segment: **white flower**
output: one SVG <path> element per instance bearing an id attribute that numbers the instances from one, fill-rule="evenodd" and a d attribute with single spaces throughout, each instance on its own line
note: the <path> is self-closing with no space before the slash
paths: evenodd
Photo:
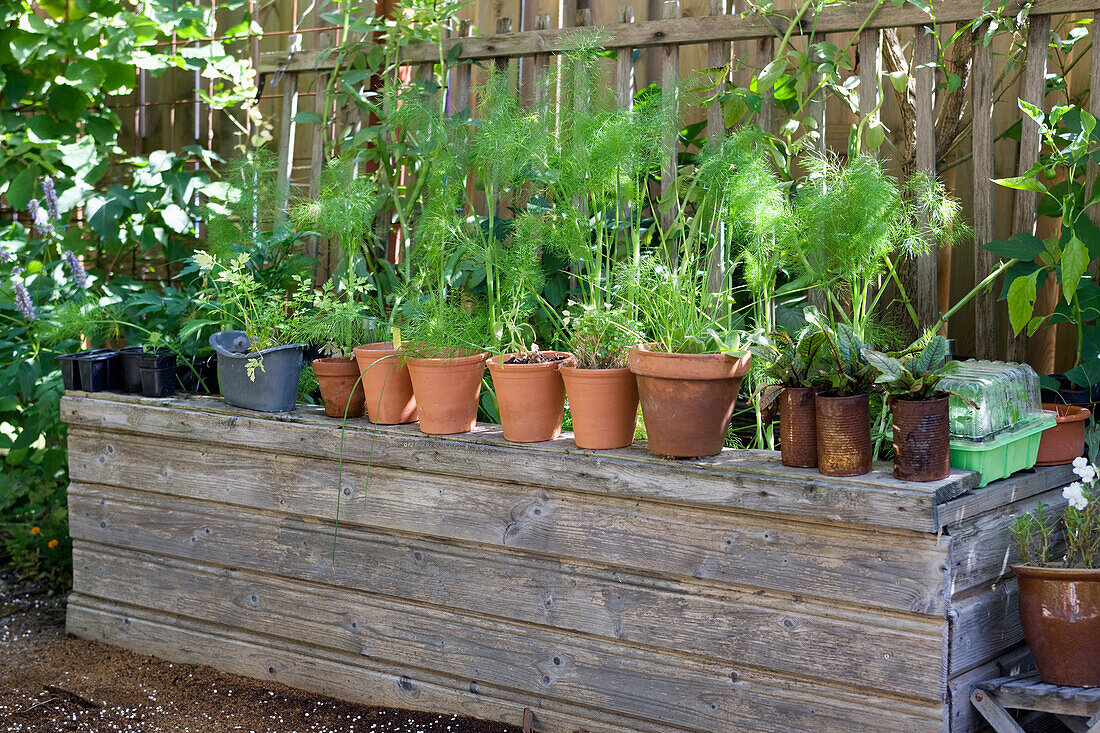
<path id="1" fill-rule="evenodd" d="M 1088 501 L 1084 495 L 1083 487 L 1080 482 L 1073 482 L 1064 488 L 1061 495 L 1066 499 L 1069 505 L 1079 510 L 1083 510 L 1088 505 Z"/>
<path id="2" fill-rule="evenodd" d="M 1073 459 L 1072 464 L 1075 469 L 1079 469 L 1083 468 L 1089 464 L 1088 459 L 1084 457 L 1078 457 Z"/>
<path id="3" fill-rule="evenodd" d="M 1090 465 L 1080 469 L 1079 477 L 1085 482 L 1091 484 L 1095 481 L 1097 474 L 1096 468 Z"/>

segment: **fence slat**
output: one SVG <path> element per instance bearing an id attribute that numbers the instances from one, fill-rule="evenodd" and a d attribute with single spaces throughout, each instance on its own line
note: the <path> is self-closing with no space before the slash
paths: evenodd
<path id="1" fill-rule="evenodd" d="M 462 64 L 451 68 L 447 104 L 448 116 L 470 109 L 471 68 L 470 64 Z M 461 42 L 470 37 L 473 28 L 471 20 L 461 20 L 459 26 L 458 36 Z"/>
<path id="2" fill-rule="evenodd" d="M 534 106 L 539 109 L 545 109 L 548 100 L 549 90 L 549 76 L 550 54 L 544 53 L 534 55 L 532 62 L 531 84 L 533 88 L 530 97 Z M 550 29 L 551 18 L 549 13 L 541 13 L 536 17 L 535 24 L 536 31 L 545 31 Z"/>
<path id="3" fill-rule="evenodd" d="M 633 99 L 635 87 L 634 48 L 620 48 L 617 53 L 616 76 L 616 90 L 619 107 L 628 110 L 633 109 Z M 634 23 L 634 7 L 630 5 L 624 5 L 619 7 L 619 23 Z"/>
<path id="4" fill-rule="evenodd" d="M 933 178 L 937 176 L 936 163 L 936 136 L 934 119 L 936 88 L 936 40 L 931 27 L 917 29 L 914 53 L 915 99 L 916 168 Z M 927 328 L 939 318 L 938 290 L 937 253 L 933 248 L 929 253 L 915 258 L 915 276 L 910 295 L 922 329 Z"/>
<path id="5" fill-rule="evenodd" d="M 1050 15 L 1030 15 L 1029 20 L 1026 57 L 1023 80 L 1020 91 L 1020 99 L 1044 109 L 1047 62 L 1051 23 Z M 1019 151 L 1018 175 L 1030 169 L 1038 160 L 1042 149 L 1038 125 L 1028 115 L 1023 115 Z M 1014 214 L 1014 231 L 1035 234 L 1039 199 L 1039 192 L 1015 191 Z M 1025 361 L 1027 357 L 1027 340 L 1025 335 L 1014 336 L 1011 325 L 1006 325 L 1007 349 L 1006 358 L 1010 361 Z"/>
<path id="6" fill-rule="evenodd" d="M 284 220 L 286 215 L 293 162 L 296 123 L 293 118 L 298 114 L 298 73 L 285 73 L 281 81 L 283 89 L 277 158 L 277 180 L 276 217 L 280 220 Z M 302 34 L 293 33 L 288 36 L 287 46 L 288 54 L 292 55 L 302 50 Z"/>
<path id="7" fill-rule="evenodd" d="M 707 286 L 710 293 L 718 293 L 724 290 L 726 275 L 726 236 L 725 227 L 720 225 L 716 239 L 709 253 L 707 265 Z M 721 104 L 716 101 L 707 108 L 707 138 L 713 141 L 722 137 L 726 132 Z M 730 63 L 730 44 L 722 42 L 710 42 L 707 48 L 707 64 L 709 68 L 720 68 Z M 721 16 L 726 14 L 726 0 L 710 0 L 710 16 Z M 726 90 L 726 81 L 724 72 L 714 91 L 719 94 Z"/>
<path id="8" fill-rule="evenodd" d="M 498 17 L 496 20 L 496 33 L 497 37 L 504 36 L 512 35 L 512 19 L 508 17 Z M 496 57 L 493 62 L 497 71 L 506 73 L 508 68 L 509 62 L 511 57 L 508 56 Z"/>
<path id="9" fill-rule="evenodd" d="M 671 107 L 673 119 L 678 121 L 679 113 L 678 94 L 679 72 L 679 44 L 669 44 L 661 47 L 660 53 L 661 63 L 661 82 L 662 94 L 666 96 L 667 102 Z M 676 131 L 679 125 L 673 125 L 674 130 L 669 132 L 665 144 L 668 155 L 662 170 L 660 193 L 662 202 L 666 201 L 667 197 L 674 188 L 678 165 L 678 143 Z M 680 14 L 680 0 L 664 0 L 662 11 L 664 19 L 678 18 Z M 667 232 L 675 219 L 675 211 L 670 209 L 660 215 L 662 229 Z M 669 254 L 674 255 L 674 245 L 670 245 Z"/>
<path id="10" fill-rule="evenodd" d="M 323 121 L 315 125 L 310 147 L 310 170 L 309 195 L 312 200 L 316 200 L 320 193 L 320 179 L 326 156 L 326 140 L 329 132 L 327 108 L 328 104 L 327 87 L 328 75 L 320 74 L 313 81 L 314 95 L 313 111 Z M 320 263 L 320 237 L 313 236 L 308 242 L 310 255 Z M 318 286 L 328 279 L 328 267 L 319 266 L 315 274 L 315 282 Z M 331 32 L 326 31 L 318 34 L 318 43 L 323 47 L 330 45 L 333 39 Z"/>
<path id="11" fill-rule="evenodd" d="M 993 110 L 993 46 L 979 42 L 975 43 L 971 83 L 973 116 L 972 148 L 973 152 L 973 215 L 974 219 L 973 280 L 975 285 L 991 273 L 994 260 L 991 253 L 980 246 L 994 240 L 994 195 L 992 179 L 994 175 L 992 114 Z M 996 297 L 990 287 L 973 299 L 973 319 L 975 330 L 974 355 L 980 358 L 996 358 Z M 981 26 L 975 32 L 979 40 L 984 30 Z"/>
<path id="12" fill-rule="evenodd" d="M 1100 10 L 1096 10 L 1092 16 L 1091 34 L 1092 46 L 1089 85 L 1090 90 L 1098 90 L 1089 94 L 1089 111 L 1095 117 L 1100 119 Z M 1089 158 L 1087 170 L 1087 180 L 1096 181 L 1100 175 L 1100 166 L 1094 158 Z M 1100 205 L 1095 205 L 1087 211 L 1091 221 L 1100 227 Z M 1094 260 L 1090 265 L 1090 271 L 1095 281 L 1100 281 L 1100 260 Z"/>
<path id="13" fill-rule="evenodd" d="M 858 41 L 860 60 L 860 116 L 867 122 L 864 131 L 864 141 L 872 125 L 877 124 L 880 118 L 881 94 L 881 82 L 883 67 L 881 48 L 882 34 L 880 29 L 862 31 Z M 863 152 L 879 157 L 879 150 L 870 148 L 864 143 Z"/>
<path id="14" fill-rule="evenodd" d="M 775 133 L 775 113 L 774 94 L 768 91 L 763 97 L 761 110 L 758 115 L 758 124 L 765 132 Z M 774 59 L 774 37 L 768 36 L 757 40 L 756 47 L 756 65 L 762 69 Z"/>

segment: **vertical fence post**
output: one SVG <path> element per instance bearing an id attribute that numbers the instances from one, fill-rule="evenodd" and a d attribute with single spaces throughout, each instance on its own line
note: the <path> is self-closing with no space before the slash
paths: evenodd
<path id="1" fill-rule="evenodd" d="M 532 71 L 532 84 L 533 88 L 530 97 L 535 108 L 545 112 L 549 94 L 549 75 L 550 53 L 539 53 L 534 56 L 531 63 Z M 535 31 L 546 31 L 550 29 L 550 13 L 541 13 L 536 17 L 535 26 Z"/>
<path id="2" fill-rule="evenodd" d="M 1091 31 L 1092 46 L 1089 85 L 1091 90 L 1098 90 L 1089 94 L 1089 111 L 1095 118 L 1100 119 L 1100 10 L 1093 12 Z M 1087 180 L 1096 181 L 1100 175 L 1100 164 L 1090 157 L 1087 167 Z M 1100 205 L 1095 205 L 1087 211 L 1091 221 L 1100 227 Z M 1100 280 L 1100 258 L 1090 263 L 1090 271 L 1095 282 Z"/>
<path id="3" fill-rule="evenodd" d="M 309 196 L 315 201 L 320 192 L 320 179 L 326 156 L 326 139 L 329 128 L 327 86 L 328 75 L 319 72 L 313 82 L 314 99 L 313 110 L 321 120 L 315 125 L 310 148 L 310 169 Z M 317 260 L 318 266 L 315 272 L 315 282 L 318 286 L 326 280 L 328 275 L 327 266 L 321 264 L 320 237 L 313 236 L 308 243 L 310 256 Z M 325 31 L 319 34 L 317 39 L 319 48 L 328 48 L 332 42 L 332 32 Z"/>
<path id="4" fill-rule="evenodd" d="M 724 225 L 720 224 L 716 239 L 708 253 L 707 270 L 707 288 L 710 293 L 720 293 L 725 289 L 726 273 L 726 233 Z M 707 109 L 707 138 L 711 141 L 718 141 L 725 133 L 725 125 L 722 107 L 719 101 L 714 101 Z M 710 42 L 707 47 L 707 64 L 709 68 L 724 67 L 729 64 L 731 48 L 729 43 L 719 42 Z M 726 15 L 726 0 L 710 0 L 710 16 Z M 726 70 L 720 78 L 714 91 L 717 96 L 726 90 Z"/>
<path id="5" fill-rule="evenodd" d="M 972 145 L 974 229 L 973 268 L 974 284 L 978 283 L 992 271 L 994 255 L 981 247 L 993 240 L 994 232 L 993 208 L 994 194 L 992 179 L 994 174 L 992 117 L 993 107 L 993 52 L 991 44 L 982 42 L 981 37 L 985 30 L 983 25 L 975 31 L 977 41 L 974 46 L 973 67 L 971 82 L 973 117 Z M 973 299 L 973 320 L 975 328 L 974 355 L 980 358 L 996 358 L 996 299 L 992 288 L 988 288 Z"/>
<path id="6" fill-rule="evenodd" d="M 452 68 L 449 73 L 447 104 L 448 117 L 460 112 L 470 109 L 471 67 L 469 63 L 462 63 Z M 460 44 L 472 34 L 472 21 L 463 19 L 459 24 L 458 36 Z"/>
<path id="7" fill-rule="evenodd" d="M 634 48 L 619 48 L 617 52 L 616 69 L 616 90 L 619 107 L 628 110 L 633 109 L 633 98 L 635 90 L 634 65 Z M 634 23 L 634 9 L 632 5 L 624 5 L 619 7 L 619 23 Z"/>
<path id="8" fill-rule="evenodd" d="M 936 78 L 936 39 L 932 27 L 921 27 L 916 30 L 914 57 L 915 99 L 916 169 L 934 179 L 936 175 L 936 137 L 934 121 Z M 907 285 L 910 289 L 909 295 L 913 302 L 921 329 L 925 329 L 939 318 L 939 308 L 937 294 L 937 254 L 934 242 L 929 252 L 916 258 L 913 278 Z"/>
<path id="9" fill-rule="evenodd" d="M 880 120 L 881 92 L 881 81 L 883 70 L 881 49 L 882 33 L 880 29 L 864 30 L 860 35 L 859 42 L 860 68 L 860 116 L 865 123 L 864 136 Z M 879 157 L 879 152 L 877 148 L 873 150 L 865 142 L 862 146 L 863 152 Z"/>
<path id="10" fill-rule="evenodd" d="M 276 217 L 279 222 L 285 220 L 289 196 L 290 181 L 293 165 L 295 134 L 296 125 L 294 119 L 298 111 L 298 73 L 284 73 L 282 81 L 284 86 L 283 91 L 277 158 L 277 166 Z M 302 35 L 295 33 L 288 36 L 287 49 L 287 59 L 288 63 L 294 53 L 301 51 Z"/>
<path id="11" fill-rule="evenodd" d="M 661 203 L 665 203 L 674 192 L 678 167 L 678 125 L 679 116 L 678 93 L 679 61 L 679 46 L 675 44 L 668 44 L 660 47 L 661 67 L 661 88 L 665 103 L 669 106 L 672 119 L 671 128 L 663 142 L 666 153 L 666 159 L 662 169 L 660 192 Z M 664 0 L 662 15 L 663 19 L 674 19 L 680 17 L 680 0 Z M 675 211 L 670 208 L 660 215 L 661 228 L 667 233 L 675 219 Z M 676 252 L 675 245 L 668 243 L 669 256 L 674 260 Z"/>
<path id="12" fill-rule="evenodd" d="M 1031 15 L 1028 20 L 1027 54 L 1019 99 L 1044 109 L 1047 61 L 1051 23 L 1050 15 Z M 1023 114 L 1019 150 L 1018 174 L 1022 175 L 1038 161 L 1041 150 L 1040 132 L 1037 123 Z M 1015 191 L 1014 212 L 1014 232 L 1023 232 L 1034 235 L 1036 230 L 1039 193 L 1030 191 Z M 1007 360 L 1012 361 L 1024 361 L 1028 358 L 1026 335 L 1015 336 L 1012 327 L 1006 324 Z"/>
<path id="13" fill-rule="evenodd" d="M 507 17 L 498 17 L 496 20 L 496 34 L 501 35 L 512 34 L 512 19 Z M 493 62 L 497 71 L 507 73 L 509 64 L 509 57 L 498 57 Z"/>

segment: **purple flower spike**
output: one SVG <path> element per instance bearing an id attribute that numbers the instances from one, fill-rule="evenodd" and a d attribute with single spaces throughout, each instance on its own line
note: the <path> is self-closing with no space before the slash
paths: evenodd
<path id="1" fill-rule="evenodd" d="M 3 247 L 0 247 L 0 264 L 6 264 L 12 262 L 14 259 L 14 257 L 10 251 Z"/>
<path id="2" fill-rule="evenodd" d="M 53 231 L 53 226 L 49 218 L 47 210 L 42 207 L 37 199 L 31 199 L 28 204 L 28 212 L 30 216 L 35 230 L 42 236 L 49 236 Z"/>
<path id="3" fill-rule="evenodd" d="M 28 291 L 25 285 L 21 282 L 16 281 L 14 285 L 15 302 L 16 306 L 28 321 L 32 321 L 36 319 L 36 312 Z"/>
<path id="4" fill-rule="evenodd" d="M 47 211 L 50 221 L 60 221 L 60 215 L 58 198 L 55 189 L 55 184 L 52 177 L 46 177 L 43 183 L 43 187 Z"/>
<path id="5" fill-rule="evenodd" d="M 73 280 L 79 288 L 86 289 L 89 285 L 86 272 L 77 255 L 72 250 L 66 250 L 62 256 L 68 268 Z"/>

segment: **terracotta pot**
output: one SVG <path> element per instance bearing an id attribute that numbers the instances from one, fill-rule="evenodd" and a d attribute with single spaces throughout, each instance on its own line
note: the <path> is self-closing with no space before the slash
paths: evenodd
<path id="1" fill-rule="evenodd" d="M 563 379 L 571 411 L 575 443 L 579 448 L 599 450 L 620 448 L 632 445 L 636 428 L 639 400 L 636 378 L 628 368 L 610 369 L 585 369 L 569 366 L 563 366 L 558 370 Z"/>
<path id="2" fill-rule="evenodd" d="M 1100 687 L 1100 569 L 1042 568 L 1015 564 L 1012 569 L 1019 579 L 1019 612 L 1025 637 L 1041 677 L 1045 683 L 1056 685 Z"/>
<path id="3" fill-rule="evenodd" d="M 468 352 L 464 349 L 462 356 L 444 358 L 406 357 L 407 364 L 416 401 L 421 432 L 429 434 L 442 435 L 468 432 L 475 427 L 479 398 L 488 352 Z"/>
<path id="4" fill-rule="evenodd" d="M 785 387 L 779 397 L 780 431 L 780 447 L 782 464 L 786 466 L 812 468 L 818 465 L 816 438 L 815 389 L 807 388 Z"/>
<path id="5" fill-rule="evenodd" d="M 872 471 L 872 453 L 870 423 L 869 394 L 864 394 L 849 396 L 828 396 L 820 394 L 815 396 L 818 469 L 823 475 L 842 477 L 862 475 Z"/>
<path id="6" fill-rule="evenodd" d="M 556 361 L 526 364 L 510 364 L 506 362 L 520 355 L 512 353 L 491 357 L 488 364 L 496 394 L 504 436 L 507 441 L 525 443 L 553 440 L 561 434 L 565 396 L 565 389 L 558 369 L 572 356 L 564 352 L 543 351 L 543 355 Z"/>
<path id="7" fill-rule="evenodd" d="M 900 480 L 922 482 L 939 480 L 947 477 L 951 472 L 949 438 L 949 400 L 947 395 L 929 400 L 916 400 L 894 399 L 890 402 L 893 422 L 893 446 L 895 455 L 893 475 Z"/>
<path id="8" fill-rule="evenodd" d="M 360 372 L 355 359 L 338 357 L 316 359 L 312 361 L 313 370 L 318 380 L 326 414 L 330 417 L 344 418 L 345 414 L 349 418 L 360 418 L 364 413 L 364 393 L 359 382 Z"/>
<path id="9" fill-rule="evenodd" d="M 673 457 L 702 457 L 721 453 L 742 379 L 749 371 L 751 356 L 747 355 L 738 359 L 722 354 L 682 354 L 654 351 L 651 344 L 632 347 L 629 351 L 629 368 L 637 377 L 640 402 L 648 436 L 649 451 L 656 454 Z"/>
<path id="10" fill-rule="evenodd" d="M 394 350 L 390 342 L 377 342 L 356 347 L 353 351 L 359 367 L 363 374 L 362 386 L 366 399 L 366 409 L 369 421 L 378 424 L 402 424 L 415 422 L 417 418 L 417 405 L 408 368 L 405 362 L 405 356 Z"/>
<path id="11" fill-rule="evenodd" d="M 1085 448 L 1085 437 L 1087 421 L 1091 414 L 1090 410 L 1082 406 L 1065 404 L 1043 403 L 1042 409 L 1057 411 L 1057 424 L 1042 432 L 1036 465 L 1041 466 L 1052 466 L 1072 463 L 1073 459 L 1083 455 Z"/>

